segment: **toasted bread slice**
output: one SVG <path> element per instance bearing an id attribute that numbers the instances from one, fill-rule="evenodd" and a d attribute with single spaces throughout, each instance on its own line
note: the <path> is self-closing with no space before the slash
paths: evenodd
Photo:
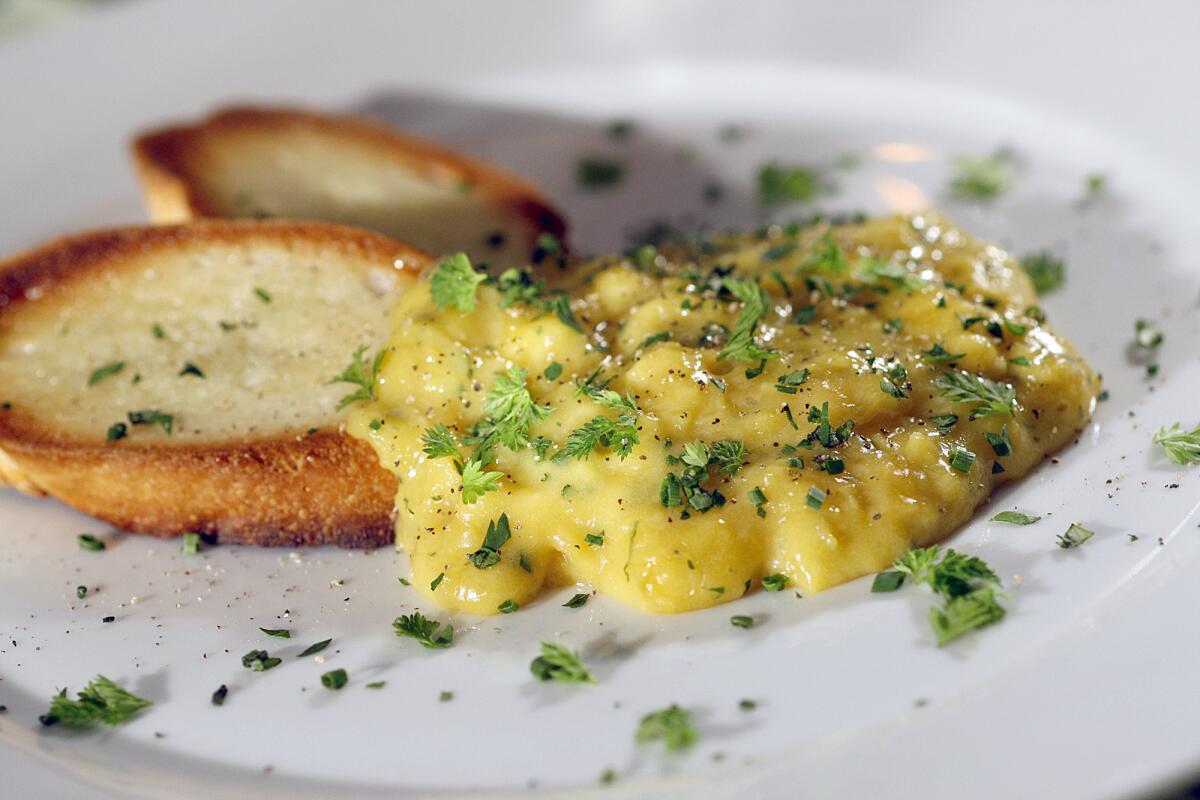
<path id="1" fill-rule="evenodd" d="M 347 366 L 356 347 L 376 348 L 385 338 L 393 302 L 430 259 L 424 253 L 371 231 L 316 222 L 211 220 L 186 225 L 100 231 L 61 239 L 0 262 L 0 477 L 28 493 L 46 493 L 122 529 L 168 536 L 197 531 L 225 541 L 266 545 L 324 544 L 371 546 L 391 542 L 395 479 L 380 467 L 370 447 L 340 431 L 337 403 L 354 385 L 329 383 Z"/>
<path id="2" fill-rule="evenodd" d="M 171 223 L 206 217 L 280 217 L 341 222 L 373 229 L 437 255 L 461 251 L 499 268 L 527 264 L 538 236 L 545 231 L 561 239 L 565 227 L 563 219 L 533 186 L 497 167 L 367 120 L 294 109 L 245 107 L 222 110 L 195 125 L 169 127 L 144 134 L 133 142 L 133 154 L 141 179 L 145 201 L 153 222 Z"/>

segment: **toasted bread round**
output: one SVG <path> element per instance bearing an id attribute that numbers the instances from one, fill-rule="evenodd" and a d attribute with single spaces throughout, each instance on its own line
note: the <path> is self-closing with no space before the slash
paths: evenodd
<path id="1" fill-rule="evenodd" d="M 565 222 L 532 185 L 495 166 L 366 120 L 296 109 L 240 107 L 221 110 L 197 124 L 169 127 L 147 133 L 134 140 L 133 153 L 152 220 L 170 223 L 205 217 L 278 217 L 329 220 L 377 230 L 437 255 L 466 250 L 475 260 L 503 267 L 527 264 L 542 232 L 563 238 Z"/>
<path id="2" fill-rule="evenodd" d="M 358 347 L 373 352 L 385 338 L 393 302 L 431 258 L 420 251 L 368 230 L 315 222 L 213 220 L 186 225 L 99 231 L 61 239 L 0 262 L 0 477 L 28 493 L 45 493 L 123 529 L 166 536 L 199 531 L 225 541 L 266 545 L 332 544 L 371 547 L 391 541 L 395 479 L 380 467 L 370 447 L 340 431 L 339 399 L 359 387 L 329 380 L 343 372 Z"/>

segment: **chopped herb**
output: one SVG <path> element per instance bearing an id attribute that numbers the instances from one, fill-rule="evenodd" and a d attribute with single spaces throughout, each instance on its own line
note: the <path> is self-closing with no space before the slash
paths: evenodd
<path id="1" fill-rule="evenodd" d="M 77 728 L 88 728 L 99 722 L 114 726 L 125 721 L 144 708 L 150 706 L 152 702 L 136 696 L 102 675 L 98 675 L 81 691 L 77 693 L 77 700 L 68 699 L 66 688 L 62 690 L 52 698 L 48 712 L 39 718 L 42 724 L 48 726 L 58 723 Z"/>
<path id="2" fill-rule="evenodd" d="M 88 381 L 88 385 L 92 386 L 98 383 L 107 377 L 117 374 L 122 371 L 125 366 L 125 361 L 116 361 L 104 365 L 94 370 L 90 375 Z"/>
<path id="3" fill-rule="evenodd" d="M 375 400 L 375 385 L 380 368 L 387 351 L 381 348 L 369 362 L 362 357 L 367 349 L 364 345 L 355 350 L 350 363 L 341 373 L 330 380 L 330 384 L 342 382 L 354 384 L 360 387 L 353 392 L 342 397 L 337 406 L 337 410 L 341 410 L 347 406 L 360 401 Z"/>
<path id="4" fill-rule="evenodd" d="M 765 518 L 766 510 L 762 507 L 767 503 L 767 498 L 760 488 L 756 487 L 748 493 L 748 498 L 755 507 L 758 516 Z"/>
<path id="5" fill-rule="evenodd" d="M 808 380 L 810 374 L 809 369 L 805 368 L 800 370 L 791 372 L 779 377 L 775 386 L 776 390 L 782 393 L 791 394 L 796 394 L 797 390 L 795 387 L 802 385 Z"/>
<path id="6" fill-rule="evenodd" d="M 264 290 L 260 288 L 255 287 L 253 291 L 256 296 L 264 303 L 269 303 L 272 301 L 272 297 Z"/>
<path id="7" fill-rule="evenodd" d="M 182 539 L 181 550 L 184 555 L 194 555 L 198 554 L 201 548 L 201 543 L 202 539 L 200 533 L 190 532 L 183 535 Z"/>
<path id="8" fill-rule="evenodd" d="M 758 283 L 748 279 L 732 278 L 724 278 L 721 285 L 744 304 L 725 345 L 718 353 L 717 360 L 731 359 L 753 363 L 765 359 L 778 357 L 778 353 L 760 348 L 753 342 L 753 336 L 757 323 L 767 312 L 770 306 L 770 298 Z"/>
<path id="9" fill-rule="evenodd" d="M 467 557 L 476 568 L 483 569 L 493 566 L 500 562 L 500 550 L 511 537 L 510 524 L 506 513 L 502 513 L 497 520 L 489 521 L 482 546 Z"/>
<path id="10" fill-rule="evenodd" d="M 822 508 L 824 502 L 827 496 L 826 492 L 813 485 L 808 491 L 806 498 L 806 503 L 808 507 L 818 510 Z"/>
<path id="11" fill-rule="evenodd" d="M 959 472 L 966 473 L 970 471 L 976 460 L 976 454 L 969 450 L 962 448 L 956 448 L 950 455 L 949 463 L 952 468 Z"/>
<path id="12" fill-rule="evenodd" d="M 937 545 L 926 548 L 914 548 L 895 561 L 894 569 L 913 578 L 914 583 L 927 585 L 945 601 L 942 608 L 930 608 L 930 621 L 941 646 L 971 631 L 1000 620 L 1005 614 L 1004 608 L 999 604 L 996 589 L 1000 582 L 994 571 L 980 559 L 948 549 L 944 554 Z"/>
<path id="13" fill-rule="evenodd" d="M 994 453 L 998 457 L 1005 457 L 1011 455 L 1012 451 L 1012 445 L 1007 426 L 1003 426 L 999 434 L 988 432 L 984 433 L 985 438 L 991 447 Z"/>
<path id="14" fill-rule="evenodd" d="M 454 693 L 446 690 L 439 691 L 439 696 L 438 698 L 439 702 L 447 702 L 451 701 L 454 697 Z"/>
<path id="15" fill-rule="evenodd" d="M 754 621 L 753 617 L 744 615 L 734 615 L 730 620 L 732 625 L 739 628 L 748 629 L 754 627 Z"/>
<path id="16" fill-rule="evenodd" d="M 508 614 L 516 612 L 519 608 L 519 604 L 511 599 L 507 599 L 497 606 L 497 610 L 504 614 Z"/>
<path id="17" fill-rule="evenodd" d="M 938 641 L 939 646 L 943 646 L 967 633 L 987 625 L 1000 621 L 1005 615 L 1005 609 L 1000 605 L 994 588 L 986 586 L 974 590 L 967 594 L 953 597 L 947 600 L 941 609 L 930 608 L 930 621 Z"/>
<path id="18" fill-rule="evenodd" d="M 412 638 L 427 648 L 448 648 L 453 642 L 454 628 L 448 623 L 442 624 L 435 620 L 427 618 L 418 611 L 414 611 L 412 615 L 401 615 L 394 620 L 393 627 L 397 636 Z"/>
<path id="19" fill-rule="evenodd" d="M 577 593 L 570 598 L 567 602 L 563 604 L 563 607 L 572 608 L 572 609 L 581 607 L 586 604 L 590 596 L 585 593 Z"/>
<path id="20" fill-rule="evenodd" d="M 322 674 L 320 678 L 321 684 L 326 688 L 333 690 L 339 690 L 347 684 L 348 680 L 348 675 L 345 669 L 336 669 Z"/>
<path id="21" fill-rule="evenodd" d="M 785 165 L 778 163 L 769 163 L 760 167 L 758 174 L 758 190 L 760 203 L 765 206 L 772 206 L 791 203 L 807 203 L 814 199 L 821 189 L 820 176 L 811 168 L 801 165 Z"/>
<path id="22" fill-rule="evenodd" d="M 423 451 L 428 458 L 453 457 L 458 458 L 459 454 L 453 433 L 441 422 L 432 427 L 426 429 L 422 437 Z"/>
<path id="23" fill-rule="evenodd" d="M 553 381 L 557 380 L 562 374 L 563 370 L 563 366 L 559 363 L 555 361 L 546 367 L 543 373 L 544 377 L 548 380 Z"/>
<path id="24" fill-rule="evenodd" d="M 1190 431 L 1183 430 L 1181 424 L 1177 423 L 1169 427 L 1160 428 L 1153 436 L 1152 443 L 1161 446 L 1165 454 L 1173 462 L 1180 465 L 1200 463 L 1200 424 Z"/>
<path id="25" fill-rule="evenodd" d="M 1016 511 L 1002 511 L 993 516 L 989 521 L 1020 525 L 1029 525 L 1037 522 L 1042 518 L 1039 516 L 1035 516 Z"/>
<path id="26" fill-rule="evenodd" d="M 84 585 L 80 585 L 76 587 L 76 597 L 81 600 L 87 597 L 88 592 L 88 588 Z"/>
<path id="27" fill-rule="evenodd" d="M 260 627 L 259 630 L 265 634 L 272 637 L 286 639 L 291 639 L 290 629 L 269 629 Z"/>
<path id="28" fill-rule="evenodd" d="M 155 339 L 163 339 L 165 336 L 165 332 L 162 326 L 156 323 L 151 326 L 151 330 L 152 334 Z"/>
<path id="29" fill-rule="evenodd" d="M 941 343 L 935 343 L 928 351 L 921 351 L 926 361 L 937 363 L 944 363 L 957 361 L 965 357 L 965 353 L 952 353 L 947 351 Z"/>
<path id="30" fill-rule="evenodd" d="M 900 264 L 892 261 L 874 257 L 864 257 L 858 261 L 858 274 L 860 279 L 869 284 L 889 283 L 897 288 L 909 291 L 919 290 L 925 284 L 923 280 Z"/>
<path id="31" fill-rule="evenodd" d="M 386 687 L 386 681 L 373 681 L 365 684 L 365 688 L 370 689 L 380 689 Z"/>
<path id="32" fill-rule="evenodd" d="M 594 685 L 597 681 L 581 660 L 578 653 L 572 652 L 562 645 L 544 640 L 541 644 L 541 655 L 531 661 L 530 670 L 535 677 L 544 682 L 590 683 Z"/>
<path id="33" fill-rule="evenodd" d="M 433 591 L 437 589 L 443 581 L 445 577 L 445 573 L 441 572 L 431 581 L 430 586 L 430 590 Z"/>
<path id="34" fill-rule="evenodd" d="M 971 415 L 976 418 L 1000 414 L 1014 415 L 1015 393 L 1011 385 L 994 381 L 964 372 L 946 372 L 937 376 L 933 384 L 942 390 L 942 396 L 956 403 L 972 404 Z"/>
<path id="35" fill-rule="evenodd" d="M 242 666 L 256 672 L 261 672 L 266 671 L 279 665 L 283 660 L 279 658 L 270 656 L 267 650 L 256 649 L 249 652 L 242 657 Z"/>
<path id="36" fill-rule="evenodd" d="M 604 545 L 605 541 L 605 534 L 603 531 L 598 534 L 589 534 L 585 535 L 585 540 L 588 544 L 599 547 Z"/>
<path id="37" fill-rule="evenodd" d="M 694 745 L 697 739 L 697 732 L 693 726 L 690 712 L 673 703 L 665 708 L 647 714 L 640 720 L 636 733 L 635 739 L 639 743 L 661 740 L 668 751 L 682 751 Z"/>
<path id="38" fill-rule="evenodd" d="M 297 656 L 297 658 L 302 658 L 317 654 L 327 648 L 332 641 L 332 639 L 326 639 L 313 644 L 308 647 Z"/>
<path id="39" fill-rule="evenodd" d="M 598 156 L 589 156 L 579 159 L 576 168 L 576 178 L 578 183 L 582 188 L 590 190 L 608 188 L 618 185 L 623 179 L 625 170 L 624 165 L 616 160 Z"/>
<path id="40" fill-rule="evenodd" d="M 125 438 L 128 434 L 128 428 L 124 422 L 113 423 L 107 430 L 106 435 L 106 442 L 113 442 Z"/>
<path id="41" fill-rule="evenodd" d="M 1028 358 L 1024 356 L 1019 356 L 1009 360 L 1009 363 L 1016 366 L 1030 367 L 1032 364 Z"/>
<path id="42" fill-rule="evenodd" d="M 1164 335 L 1161 327 L 1156 321 L 1138 318 L 1135 322 L 1135 343 L 1137 347 L 1144 349 L 1151 349 L 1156 348 L 1164 342 Z"/>
<path id="43" fill-rule="evenodd" d="M 1062 259 L 1058 258 L 1048 251 L 1042 251 L 1024 256 L 1020 261 L 1021 265 L 1030 278 L 1039 297 L 1061 287 L 1065 280 L 1066 267 Z"/>
<path id="44" fill-rule="evenodd" d="M 223 706 L 228 694 L 228 688 L 225 684 L 221 684 L 211 695 L 211 703 L 215 706 Z"/>
<path id="45" fill-rule="evenodd" d="M 1094 531 L 1088 529 L 1077 523 L 1072 523 L 1065 533 L 1058 536 L 1057 541 L 1058 546 L 1063 549 L 1072 549 L 1080 546 L 1094 535 Z"/>
<path id="46" fill-rule="evenodd" d="M 724 586 L 718 586 L 716 587 L 710 587 L 708 590 L 714 593 L 715 595 L 720 596 L 724 594 L 725 590 Z"/>
<path id="47" fill-rule="evenodd" d="M 464 466 L 462 472 L 462 497 L 464 504 L 472 504 L 489 491 L 497 491 L 499 487 L 499 480 L 504 474 L 500 472 L 483 470 L 481 462 L 477 460 L 470 460 Z"/>
<path id="48" fill-rule="evenodd" d="M 565 445 L 555 456 L 556 460 L 568 458 L 586 459 L 597 446 L 610 447 L 623 460 L 632 452 L 633 446 L 639 443 L 637 420 L 640 411 L 631 395 L 622 396 L 613 390 L 592 388 L 583 391 L 597 402 L 619 412 L 615 420 L 601 415 L 596 416 L 582 426 L 573 430 L 569 435 Z"/>
<path id="49" fill-rule="evenodd" d="M 151 425 L 158 424 L 169 435 L 172 433 L 174 416 L 170 414 L 166 414 L 154 409 L 145 409 L 147 410 L 134 411 L 128 412 L 127 417 L 130 423 L 134 425 Z"/>
<path id="50" fill-rule="evenodd" d="M 475 309 L 477 287 L 487 279 L 486 274 L 474 270 L 467 254 L 459 252 L 446 258 L 437 265 L 430 279 L 430 293 L 435 304 L 440 310 L 452 305 L 460 311 L 470 312 Z"/>
<path id="51" fill-rule="evenodd" d="M 551 413 L 551 407 L 535 404 L 527 386 L 527 371 L 523 368 L 513 368 L 498 374 L 495 382 L 485 395 L 483 409 L 486 415 L 472 430 L 473 442 L 476 446 L 475 457 L 485 464 L 491 461 L 491 453 L 498 444 L 502 444 L 512 451 L 517 451 L 529 444 L 529 430 L 532 425 L 542 420 Z"/>
<path id="52" fill-rule="evenodd" d="M 886 333 L 897 333 L 902 331 L 904 326 L 904 321 L 896 317 L 883 322 L 883 331 Z"/>
<path id="53" fill-rule="evenodd" d="M 906 390 L 911 389 L 911 384 L 907 382 L 908 373 L 903 364 L 895 363 L 885 374 L 880 383 L 880 388 L 882 392 L 896 399 L 904 399 L 908 397 Z"/>
<path id="54" fill-rule="evenodd" d="M 76 538 L 81 549 L 86 551 L 97 552 L 105 550 L 106 546 L 105 542 L 93 534 L 81 534 Z"/>
<path id="55" fill-rule="evenodd" d="M 893 592 L 902 587 L 906 577 L 906 573 L 896 570 L 892 570 L 879 573 L 875 576 L 870 591 L 873 593 L 884 593 Z"/>
<path id="56" fill-rule="evenodd" d="M 647 348 L 657 343 L 667 341 L 671 339 L 671 333 L 668 331 L 662 331 L 646 337 L 643 341 L 640 346 L 643 349 Z"/>
<path id="57" fill-rule="evenodd" d="M 1084 183 L 1084 201 L 1093 201 L 1105 193 L 1107 186 L 1107 176 L 1102 173 L 1091 173 L 1085 176 Z"/>
<path id="58" fill-rule="evenodd" d="M 981 157 L 958 156 L 951 160 L 952 173 L 949 188 L 952 194 L 962 199 L 979 200 L 990 200 L 1004 193 L 1010 188 L 1012 180 L 1010 158 L 1007 152 L 1001 150 L 989 156 Z"/>
<path id="59" fill-rule="evenodd" d="M 950 413 L 949 415 L 937 415 L 929 418 L 930 423 L 936 427 L 941 435 L 947 435 L 958 421 L 959 417 Z"/>
<path id="60" fill-rule="evenodd" d="M 765 591 L 772 592 L 777 592 L 781 591 L 785 588 L 789 581 L 788 577 L 780 572 L 775 574 L 769 575 L 762 577 L 762 586 Z"/>

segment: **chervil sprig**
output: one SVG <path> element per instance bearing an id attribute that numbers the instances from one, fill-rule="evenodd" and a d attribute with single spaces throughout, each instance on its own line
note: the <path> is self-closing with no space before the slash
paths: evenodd
<path id="1" fill-rule="evenodd" d="M 71 727 L 86 728 L 100 722 L 114 726 L 126 720 L 143 708 L 153 705 L 151 701 L 136 696 L 101 674 L 94 679 L 83 690 L 77 693 L 77 699 L 70 699 L 65 688 L 52 698 L 48 712 L 39 718 L 43 725 L 63 724 Z"/>
<path id="2" fill-rule="evenodd" d="M 476 446 L 475 458 L 484 463 L 489 463 L 496 444 L 502 444 L 514 452 L 528 445 L 529 427 L 548 416 L 552 408 L 535 403 L 526 385 L 527 371 L 523 368 L 513 368 L 498 375 L 496 381 L 486 395 L 484 401 L 485 417 L 473 428 L 470 442 Z"/>
<path id="3" fill-rule="evenodd" d="M 946 372 L 936 377 L 933 384 L 942 390 L 942 396 L 956 403 L 972 404 L 971 415 L 976 418 L 1000 414 L 1014 415 L 1015 391 L 1011 385 L 963 372 Z"/>
<path id="4" fill-rule="evenodd" d="M 583 392 L 597 402 L 618 412 L 615 419 L 598 415 L 570 433 L 564 446 L 556 453 L 555 458 L 559 460 L 567 458 L 586 459 L 596 447 L 603 446 L 612 449 L 622 460 L 630 454 L 634 446 L 639 443 L 637 421 L 640 411 L 631 395 L 622 396 L 618 392 L 608 389 L 589 388 Z"/>
<path id="5" fill-rule="evenodd" d="M 1153 436 L 1152 442 L 1162 447 L 1164 452 L 1172 462 L 1181 465 L 1200 463 L 1200 425 L 1189 431 L 1183 430 L 1180 424 L 1177 423 L 1169 427 L 1160 428 Z"/>
<path id="6" fill-rule="evenodd" d="M 722 280 L 722 286 L 743 303 L 743 308 L 731 331 L 725 346 L 718 353 L 717 360 L 731 359 L 753 363 L 765 359 L 780 357 L 777 352 L 763 349 L 754 343 L 753 336 L 758 322 L 768 311 L 770 304 L 769 297 L 759 284 L 751 280 L 727 277 Z"/>
<path id="7" fill-rule="evenodd" d="M 476 271 L 472 266 L 468 255 L 460 252 L 446 258 L 437 265 L 430 279 L 430 293 L 435 304 L 440 310 L 452 305 L 460 311 L 469 312 L 475 310 L 477 287 L 487 279 L 486 274 Z"/>
<path id="8" fill-rule="evenodd" d="M 414 639 L 427 648 L 434 649 L 443 649 L 448 647 L 452 644 L 454 633 L 453 627 L 449 623 L 442 624 L 435 620 L 427 618 L 418 611 L 414 611 L 411 615 L 402 615 L 394 620 L 393 626 L 395 635 Z"/>
<path id="9" fill-rule="evenodd" d="M 994 571 L 981 559 L 949 549 L 943 552 L 937 545 L 926 548 L 914 548 L 896 560 L 893 567 L 899 572 L 911 576 L 914 583 L 927 585 L 944 600 L 943 606 L 930 609 L 929 617 L 939 645 L 944 645 L 973 630 L 998 621 L 1004 617 L 1005 610 L 998 600 L 1003 595 L 997 591 L 1000 581 Z"/>
<path id="10" fill-rule="evenodd" d="M 596 679 L 582 661 L 578 653 L 573 652 L 562 645 L 544 640 L 541 644 L 541 655 L 532 660 L 530 667 L 532 674 L 540 680 L 545 682 L 552 681 L 570 683 L 597 683 Z"/>
<path id="11" fill-rule="evenodd" d="M 341 398 L 337 406 L 338 410 L 360 401 L 369 401 L 375 399 L 375 385 L 378 374 L 386 353 L 386 349 L 380 349 L 372 359 L 368 360 L 363 358 L 367 346 L 361 346 L 355 350 L 350 363 L 340 374 L 331 379 L 329 383 L 347 382 L 356 385 L 360 388 Z"/>

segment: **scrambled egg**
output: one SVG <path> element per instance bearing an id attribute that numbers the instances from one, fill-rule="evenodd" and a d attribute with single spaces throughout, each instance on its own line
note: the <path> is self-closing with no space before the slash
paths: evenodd
<path id="1" fill-rule="evenodd" d="M 647 611 L 680 612 L 727 602 L 759 587 L 815 592 L 887 567 L 909 548 L 939 541 L 965 522 L 996 485 L 1019 478 L 1081 431 L 1094 409 L 1099 380 L 1071 347 L 1048 328 L 1027 275 L 1001 248 L 973 238 L 939 217 L 924 215 L 834 225 L 820 222 L 603 258 L 554 274 L 552 289 L 516 272 L 485 280 L 470 270 L 427 275 L 400 300 L 371 401 L 353 410 L 347 428 L 373 445 L 383 465 L 398 476 L 397 542 L 411 556 L 411 583 L 443 606 L 485 615 L 527 604 L 549 586 L 580 583 Z"/>

